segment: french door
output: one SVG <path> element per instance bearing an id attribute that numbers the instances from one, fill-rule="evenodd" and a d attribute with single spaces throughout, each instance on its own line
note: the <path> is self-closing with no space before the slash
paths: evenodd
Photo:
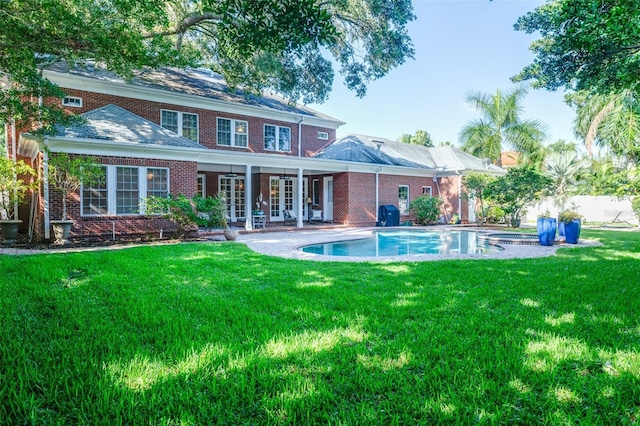
<path id="1" fill-rule="evenodd" d="M 284 210 L 292 210 L 297 216 L 298 208 L 298 181 L 294 178 L 282 179 L 276 176 L 270 177 L 269 200 L 270 221 L 280 221 L 284 220 Z M 307 193 L 307 180 L 303 180 L 303 191 Z M 307 216 L 306 207 L 303 203 L 303 218 Z"/>
<path id="2" fill-rule="evenodd" d="M 227 204 L 227 214 L 231 222 L 240 221 L 246 219 L 245 208 L 245 178 L 241 176 L 239 177 L 227 177 L 221 176 L 219 179 L 219 187 L 220 191 L 224 192 Z"/>

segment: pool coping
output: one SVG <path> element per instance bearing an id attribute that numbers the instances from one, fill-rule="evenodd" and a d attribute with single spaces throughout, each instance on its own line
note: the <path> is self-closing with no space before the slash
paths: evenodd
<path id="1" fill-rule="evenodd" d="M 361 239 L 371 236 L 372 232 L 383 230 L 377 226 L 366 228 L 348 228 L 336 229 L 282 232 L 274 233 L 250 233 L 240 235 L 237 241 L 243 243 L 256 252 L 267 255 L 291 259 L 318 261 L 345 262 L 404 262 L 467 259 L 505 259 L 546 257 L 555 255 L 559 248 L 572 248 L 591 247 L 601 245 L 599 241 L 580 239 L 578 244 L 566 244 L 562 243 L 551 246 L 544 246 L 528 244 L 499 244 L 504 250 L 493 253 L 465 254 L 430 254 L 400 255 L 379 257 L 367 256 L 334 256 L 305 253 L 298 249 L 303 246 L 338 241 Z M 384 230 L 427 230 L 432 231 L 459 230 L 476 231 L 486 233 L 496 232 L 496 229 L 448 227 L 443 226 L 433 227 L 419 227 L 385 227 Z"/>

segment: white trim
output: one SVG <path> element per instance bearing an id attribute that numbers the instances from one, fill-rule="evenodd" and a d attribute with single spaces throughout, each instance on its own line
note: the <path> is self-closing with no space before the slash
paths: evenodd
<path id="1" fill-rule="evenodd" d="M 206 164 L 246 165 L 249 158 L 254 166 L 279 169 L 301 167 L 308 171 L 319 170 L 326 172 L 353 172 L 374 174 L 377 170 L 384 175 L 424 177 L 432 177 L 438 172 L 434 169 L 417 169 L 399 166 L 393 166 L 326 159 L 321 159 L 310 157 L 282 156 L 266 153 L 251 153 L 203 148 L 167 146 L 163 145 L 124 143 L 110 141 L 82 138 L 48 137 L 49 149 L 53 152 L 65 152 L 71 154 L 133 158 L 195 162 Z M 40 139 L 32 135 L 22 134 L 20 140 L 25 146 L 34 143 L 38 144 Z M 441 172 L 437 176 L 446 177 L 449 176 Z"/>
<path id="2" fill-rule="evenodd" d="M 216 116 L 216 145 L 220 146 L 229 147 L 239 148 L 244 149 L 249 149 L 249 124 L 248 120 L 242 120 L 230 118 L 222 116 Z M 230 120 L 231 137 L 230 138 L 230 145 L 226 145 L 219 143 L 218 132 L 219 134 L 219 120 Z M 246 141 L 246 145 L 244 146 L 236 144 L 236 138 L 235 140 L 236 132 L 235 130 L 236 126 L 236 122 L 242 122 L 246 124 Z M 244 135 L 241 133 L 238 133 L 238 135 Z"/>
<path id="3" fill-rule="evenodd" d="M 400 216 L 408 216 L 410 213 L 410 186 L 405 184 L 399 184 L 398 187 L 399 192 L 401 188 L 406 188 L 407 196 L 406 200 L 401 199 L 399 195 L 401 194 L 398 194 L 398 208 Z M 401 205 L 401 201 L 406 201 L 406 208 L 403 212 L 403 209 Z"/>
<path id="4" fill-rule="evenodd" d="M 83 106 L 83 102 L 82 97 L 72 96 L 65 96 L 62 101 L 62 105 L 67 107 L 80 108 Z M 70 101 L 75 101 L 73 102 L 68 102 Z"/>
<path id="5" fill-rule="evenodd" d="M 145 166 L 141 166 L 121 164 L 102 164 L 106 169 L 107 207 L 107 214 L 84 214 L 84 199 L 83 194 L 85 186 L 81 186 L 79 194 L 80 196 L 80 216 L 84 218 L 88 218 L 112 216 L 122 217 L 123 216 L 143 216 L 147 214 L 145 208 L 144 200 L 148 198 L 147 175 L 149 169 L 157 169 L 166 170 L 167 174 L 167 193 L 170 194 L 170 169 L 166 167 Z M 133 168 L 138 169 L 138 212 L 130 213 L 117 213 L 117 168 Z"/>
<path id="6" fill-rule="evenodd" d="M 206 174 L 200 173 L 197 174 L 197 179 L 202 179 L 202 190 L 200 194 L 202 197 L 206 197 Z"/>
<path id="7" fill-rule="evenodd" d="M 198 113 L 187 112 L 183 111 L 168 109 L 160 109 L 160 127 L 173 132 L 173 131 L 169 129 L 163 125 L 163 112 L 169 112 L 177 114 L 177 132 L 174 132 L 175 133 L 185 138 L 193 141 L 199 144 L 199 139 L 200 133 L 199 129 L 200 125 L 200 118 Z M 195 141 L 183 135 L 184 121 L 184 114 L 196 116 L 196 139 Z"/>
<path id="8" fill-rule="evenodd" d="M 292 134 L 291 127 L 277 125 L 273 124 L 265 123 L 263 126 L 263 149 L 267 151 L 274 152 L 284 152 L 288 153 L 292 152 Z M 275 139 L 274 143 L 275 147 L 274 149 L 267 148 L 265 143 L 266 141 L 266 126 L 275 127 Z M 289 129 L 289 150 L 283 150 L 279 148 L 280 144 L 280 129 Z"/>
<path id="9" fill-rule="evenodd" d="M 50 198 L 49 189 L 49 159 L 47 150 L 43 150 L 43 203 L 44 237 L 46 240 L 50 239 L 50 207 L 49 202 Z M 48 145 L 46 138 L 43 144 Z"/>
<path id="10" fill-rule="evenodd" d="M 300 113 L 279 111 L 265 106 L 261 107 L 188 94 L 172 92 L 155 88 L 131 85 L 124 82 L 107 81 L 89 77 L 57 72 L 49 70 L 44 70 L 45 77 L 62 88 L 87 91 L 104 94 L 151 101 L 160 103 L 215 111 L 225 113 L 285 122 L 290 123 L 295 123 L 299 121 Z M 305 121 L 311 126 L 335 129 L 347 123 L 330 117 L 324 118 L 305 114 Z"/>

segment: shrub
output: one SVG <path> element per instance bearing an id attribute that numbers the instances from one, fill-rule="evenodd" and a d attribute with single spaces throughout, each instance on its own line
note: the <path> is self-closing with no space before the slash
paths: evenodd
<path id="1" fill-rule="evenodd" d="M 491 206 L 487 209 L 486 216 L 486 222 L 489 223 L 498 223 L 504 220 L 505 220 L 506 213 L 504 210 L 497 206 Z"/>
<path id="2" fill-rule="evenodd" d="M 423 195 L 413 200 L 410 204 L 410 209 L 415 212 L 416 222 L 419 224 L 425 225 L 432 224 L 436 222 L 440 213 L 443 202 L 441 198 Z"/>
<path id="3" fill-rule="evenodd" d="M 640 196 L 635 196 L 632 201 L 632 209 L 637 218 L 640 220 Z"/>
<path id="4" fill-rule="evenodd" d="M 211 196 L 203 197 L 199 195 L 189 198 L 182 194 L 175 196 L 170 194 L 167 198 L 157 197 L 149 197 L 146 202 L 146 209 L 148 214 L 158 214 L 163 215 L 177 226 L 177 234 L 180 239 L 188 232 L 194 230 L 198 227 L 217 228 L 227 228 L 226 211 L 226 204 L 223 196 L 209 197 Z"/>
<path id="5" fill-rule="evenodd" d="M 570 210 L 567 210 L 560 212 L 558 218 L 559 222 L 570 223 L 576 220 L 582 219 L 582 216 L 576 211 Z"/>
<path id="6" fill-rule="evenodd" d="M 504 210 L 505 214 L 510 216 L 510 222 L 511 226 L 516 226 L 524 212 L 525 206 L 540 199 L 544 194 L 552 185 L 551 179 L 543 175 L 533 168 L 529 166 L 509 168 L 506 175 L 499 177 L 487 185 L 485 196 L 491 201 Z"/>

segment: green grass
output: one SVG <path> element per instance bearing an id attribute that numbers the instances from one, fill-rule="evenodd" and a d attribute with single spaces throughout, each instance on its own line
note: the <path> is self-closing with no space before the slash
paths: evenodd
<path id="1" fill-rule="evenodd" d="M 577 424 L 638 424 L 640 411 L 640 233 L 584 230 L 582 236 L 602 240 L 602 247 L 560 250 L 555 257 L 538 259 L 454 261 L 381 264 L 322 263 L 265 257 L 235 243 L 187 244 L 68 254 L 0 257 L 0 424 L 345 424 L 435 424 L 442 423 Z"/>

